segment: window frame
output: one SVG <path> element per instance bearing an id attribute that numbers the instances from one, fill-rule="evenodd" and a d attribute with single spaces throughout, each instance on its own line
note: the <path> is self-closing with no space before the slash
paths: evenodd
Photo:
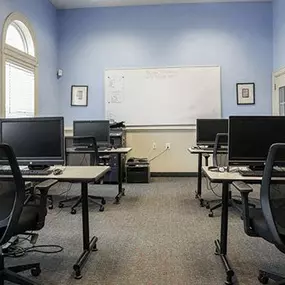
<path id="1" fill-rule="evenodd" d="M 35 80 L 34 87 L 34 116 L 36 117 L 38 114 L 38 53 L 37 44 L 34 32 L 27 18 L 19 13 L 15 12 L 10 14 L 6 19 L 3 26 L 2 34 L 1 55 L 0 59 L 1 69 L 0 67 L 1 75 L 1 80 L 0 101 L 1 105 L 0 112 L 0 117 L 6 118 L 6 76 L 6 61 L 11 62 L 24 68 L 34 71 Z M 9 25 L 15 21 L 19 21 L 23 23 L 27 28 L 32 38 L 33 43 L 34 47 L 34 51 L 35 57 L 29 54 L 15 48 L 6 43 L 6 37 Z M 20 33 L 21 37 L 23 33 L 21 29 Z"/>

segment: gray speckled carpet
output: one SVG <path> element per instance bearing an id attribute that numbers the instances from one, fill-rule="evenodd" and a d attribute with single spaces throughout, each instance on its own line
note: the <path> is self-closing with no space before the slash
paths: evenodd
<path id="1" fill-rule="evenodd" d="M 98 252 L 92 254 L 85 267 L 82 280 L 74 280 L 72 276 L 72 266 L 81 252 L 81 210 L 75 215 L 71 215 L 68 208 L 61 209 L 57 208 L 49 212 L 46 225 L 40 233 L 38 244 L 58 244 L 64 247 L 64 252 L 54 255 L 45 255 L 38 253 L 31 253 L 24 257 L 16 259 L 7 259 L 7 265 L 41 261 L 42 273 L 36 280 L 41 284 L 116 285 L 185 285 L 224 284 L 225 274 L 220 258 L 214 255 L 214 239 L 219 236 L 220 224 L 220 210 L 215 211 L 215 217 L 209 219 L 207 210 L 200 207 L 194 196 L 196 185 L 196 178 L 158 178 L 153 180 L 151 184 L 126 184 L 126 195 L 120 205 L 113 205 L 113 199 L 117 191 L 116 186 L 97 186 L 97 191 L 93 191 L 96 187 L 90 185 L 90 193 L 102 194 L 107 197 L 107 204 L 103 213 L 99 213 L 95 205 L 90 204 L 90 221 L 91 235 L 98 235 Z M 259 283 L 256 278 L 257 272 L 259 268 L 278 270 L 285 273 L 285 257 L 275 247 L 260 239 L 247 237 L 244 233 L 242 222 L 236 213 L 230 210 L 228 257 L 237 275 L 236 284 L 254 285 Z M 59 194 L 68 188 L 68 184 L 60 184 L 53 191 L 56 202 L 61 198 Z M 211 191 L 204 190 L 205 198 L 216 198 Z M 78 193 L 79 185 L 73 185 L 70 195 Z M 221 193 L 218 187 L 215 192 Z M 257 190 L 254 196 L 258 196 Z"/>

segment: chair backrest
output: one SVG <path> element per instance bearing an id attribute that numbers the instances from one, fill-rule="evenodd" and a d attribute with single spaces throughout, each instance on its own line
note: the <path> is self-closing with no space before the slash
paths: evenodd
<path id="1" fill-rule="evenodd" d="M 15 155 L 11 147 L 5 144 L 0 144 L 0 153 L 1 167 L 5 166 L 10 168 L 12 172 L 12 177 L 8 179 L 0 178 L 0 245 L 5 244 L 13 235 L 13 229 L 18 223 L 24 205 L 25 199 L 25 184 L 20 171 Z"/>
<path id="2" fill-rule="evenodd" d="M 97 143 L 95 137 L 89 136 L 70 136 L 65 138 L 65 145 L 66 149 L 71 148 L 77 148 L 84 147 L 88 147 L 88 149 L 95 153 L 94 157 L 95 157 L 94 165 L 98 165 L 99 163 L 99 156 Z M 79 162 L 78 160 L 74 161 L 74 159 L 71 164 L 74 165 L 82 165 L 84 162 L 85 154 L 81 154 L 79 158 Z M 91 161 L 90 159 L 90 163 L 91 165 Z M 82 159 L 83 157 L 83 161 Z"/>
<path id="3" fill-rule="evenodd" d="M 213 166 L 216 167 L 220 167 L 227 166 L 227 154 L 225 153 L 219 153 L 219 149 L 224 143 L 223 144 L 221 143 L 228 139 L 228 134 L 226 133 L 219 133 L 216 135 L 215 142 L 213 152 Z"/>
<path id="4" fill-rule="evenodd" d="M 272 172 L 277 160 L 282 151 L 282 157 L 284 157 L 285 149 L 285 143 L 280 144 L 274 144 L 270 147 L 263 175 L 260 193 L 260 201 L 263 214 L 269 229 L 273 238 L 273 242 L 281 251 L 285 252 L 285 191 L 283 184 L 274 184 L 272 178 Z"/>

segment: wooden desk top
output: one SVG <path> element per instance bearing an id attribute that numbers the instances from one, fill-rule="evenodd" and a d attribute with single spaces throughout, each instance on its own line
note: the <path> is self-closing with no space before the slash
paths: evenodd
<path id="1" fill-rule="evenodd" d="M 200 148 L 196 146 L 192 146 L 194 147 L 188 148 L 188 151 L 192 154 L 213 154 L 213 148 Z M 218 150 L 218 153 L 222 153 L 226 154 L 228 153 L 228 149 L 226 148 L 223 149 L 223 148 Z"/>
<path id="2" fill-rule="evenodd" d="M 219 183 L 228 182 L 230 183 L 234 181 L 242 181 L 246 183 L 253 184 L 260 184 L 262 180 L 262 177 L 252 177 L 242 176 L 237 170 L 239 169 L 236 167 L 230 168 L 230 171 L 232 170 L 232 172 L 227 172 L 228 171 L 222 172 L 217 172 L 208 170 L 208 167 L 204 166 L 203 165 L 202 169 L 205 174 L 209 179 L 209 180 L 214 183 Z M 283 183 L 285 182 L 285 177 L 274 177 L 273 176 L 272 181 Z"/>
<path id="3" fill-rule="evenodd" d="M 98 149 L 98 153 L 103 154 L 101 153 L 112 154 L 120 153 L 122 154 L 126 154 L 132 150 L 132 148 L 131 147 L 128 147 L 124 148 L 115 148 L 103 150 Z M 67 148 L 66 151 L 68 153 L 94 153 L 94 150 L 86 149 L 82 149 L 82 150 L 74 148 L 75 147 L 69 147 L 71 148 Z"/>
<path id="4" fill-rule="evenodd" d="M 50 168 L 52 169 L 50 170 L 57 169 L 62 169 L 63 173 L 59 175 L 55 175 L 51 174 L 47 175 L 23 175 L 23 179 L 30 181 L 41 181 L 49 179 L 54 179 L 59 181 L 60 182 L 66 181 L 69 182 L 95 182 L 102 178 L 111 168 L 108 166 L 55 166 Z M 3 179 L 3 180 L 11 178 L 13 176 L 7 175 L 1 175 L 0 180 Z"/>

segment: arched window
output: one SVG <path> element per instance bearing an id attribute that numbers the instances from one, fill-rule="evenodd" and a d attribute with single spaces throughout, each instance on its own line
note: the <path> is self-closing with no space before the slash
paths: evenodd
<path id="1" fill-rule="evenodd" d="M 21 15 L 17 13 L 12 13 L 5 21 L 2 37 L 2 53 L 3 57 L 2 62 L 3 70 L 2 94 L 1 98 L 2 106 L 2 116 L 7 118 L 24 117 L 32 117 L 36 115 L 37 89 L 37 60 L 34 34 L 27 20 Z"/>

